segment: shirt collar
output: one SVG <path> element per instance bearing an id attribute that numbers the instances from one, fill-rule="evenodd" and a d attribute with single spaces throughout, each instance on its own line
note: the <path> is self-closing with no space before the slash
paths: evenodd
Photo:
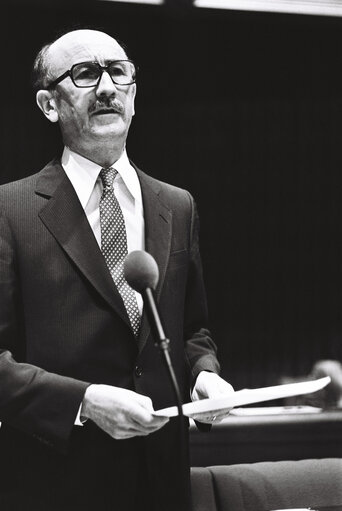
<path id="1" fill-rule="evenodd" d="M 83 208 L 85 208 L 93 191 L 100 172 L 102 167 L 73 151 L 69 148 L 65 146 L 63 153 L 61 163 L 77 194 Z M 136 171 L 130 163 L 125 149 L 120 157 L 112 166 L 117 170 L 119 175 L 130 193 L 136 201 L 142 202 L 141 195 L 141 190 L 139 180 Z"/>

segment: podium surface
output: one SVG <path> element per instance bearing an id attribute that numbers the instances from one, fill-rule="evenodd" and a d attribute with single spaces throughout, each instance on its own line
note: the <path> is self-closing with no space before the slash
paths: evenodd
<path id="1" fill-rule="evenodd" d="M 317 458 L 342 457 L 342 410 L 332 410 L 315 413 L 307 413 L 267 415 L 230 416 L 219 424 L 215 424 L 209 433 L 200 432 L 194 424 L 190 424 L 190 450 L 192 466 L 228 465 L 242 463 L 252 463 L 262 461 L 296 460 L 308 458 Z"/>

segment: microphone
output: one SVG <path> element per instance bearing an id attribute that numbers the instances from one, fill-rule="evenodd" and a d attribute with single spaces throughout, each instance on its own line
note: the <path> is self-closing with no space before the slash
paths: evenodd
<path id="1" fill-rule="evenodd" d="M 129 253 L 126 257 L 124 263 L 124 275 L 127 282 L 133 289 L 141 294 L 143 298 L 151 328 L 155 331 L 158 343 L 169 342 L 165 337 L 164 331 L 153 292 L 157 285 L 159 278 L 159 270 L 156 261 L 147 251 L 137 250 Z"/>
<path id="2" fill-rule="evenodd" d="M 166 338 L 153 292 L 157 285 L 159 277 L 159 272 L 157 264 L 155 260 L 150 254 L 145 251 L 136 250 L 129 253 L 126 257 L 124 263 L 124 275 L 129 285 L 136 291 L 142 295 L 150 325 L 155 334 L 156 344 L 159 346 L 164 358 L 175 394 L 179 417 L 183 416 L 181 396 L 176 376 L 173 368 L 169 350 L 170 341 Z"/>
<path id="3" fill-rule="evenodd" d="M 129 253 L 126 257 L 124 263 L 124 274 L 127 281 L 130 286 L 139 293 L 143 290 L 147 288 L 155 289 L 159 279 L 159 270 L 155 260 L 148 252 L 141 250 L 136 250 Z"/>

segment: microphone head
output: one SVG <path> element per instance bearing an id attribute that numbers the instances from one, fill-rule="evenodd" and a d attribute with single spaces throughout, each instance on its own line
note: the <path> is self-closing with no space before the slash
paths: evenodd
<path id="1" fill-rule="evenodd" d="M 157 264 L 155 260 L 147 251 L 137 250 L 129 253 L 126 257 L 124 263 L 124 276 L 130 286 L 135 290 L 140 293 L 147 288 L 155 289 L 159 279 L 159 272 Z"/>

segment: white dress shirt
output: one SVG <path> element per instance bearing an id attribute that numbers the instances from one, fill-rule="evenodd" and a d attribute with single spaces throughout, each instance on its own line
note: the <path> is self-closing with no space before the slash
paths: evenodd
<path id="1" fill-rule="evenodd" d="M 112 167 L 116 169 L 118 173 L 114 181 L 114 192 L 122 211 L 126 228 L 128 253 L 134 250 L 144 250 L 145 245 L 144 240 L 144 217 L 142 197 L 140 183 L 136 172 L 129 161 L 125 150 Z M 101 248 L 101 238 L 99 204 L 103 188 L 102 182 L 99 176 L 102 167 L 65 147 L 62 157 L 62 165 L 77 194 L 98 244 Z M 141 295 L 136 293 L 140 314 L 142 313 L 143 303 Z"/>
<path id="2" fill-rule="evenodd" d="M 118 173 L 114 181 L 114 192 L 122 211 L 126 228 L 128 253 L 134 250 L 144 250 L 145 245 L 144 241 L 145 227 L 142 197 L 140 183 L 135 170 L 130 163 L 127 156 L 126 149 L 112 167 L 116 169 Z M 99 204 L 103 188 L 102 182 L 99 176 L 102 167 L 65 147 L 63 153 L 61 162 L 62 166 L 73 186 L 89 222 L 90 226 L 99 245 L 101 248 L 101 238 Z M 136 293 L 137 301 L 140 314 L 142 314 L 143 302 L 141 294 Z M 82 403 L 81 403 L 74 424 L 78 426 L 82 425 L 80 418 Z"/>

